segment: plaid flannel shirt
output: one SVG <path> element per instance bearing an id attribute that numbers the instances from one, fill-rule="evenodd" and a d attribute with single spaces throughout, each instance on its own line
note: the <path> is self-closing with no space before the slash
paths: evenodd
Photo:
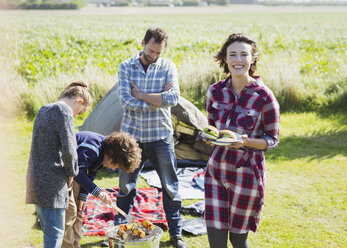
<path id="1" fill-rule="evenodd" d="M 156 63 L 150 64 L 146 73 L 139 61 L 141 52 L 134 57 L 122 62 L 120 65 L 118 74 L 119 82 L 119 95 L 124 112 L 120 130 L 128 133 L 135 137 L 139 142 L 144 143 L 161 140 L 173 134 L 173 129 L 171 119 L 171 107 L 176 105 L 178 101 L 180 93 L 179 94 L 178 74 L 175 64 L 170 60 L 159 58 Z M 131 95 L 131 88 L 130 83 L 132 80 L 140 90 L 145 93 L 161 93 L 162 97 L 162 105 L 158 108 L 149 111 L 150 104 L 135 98 Z M 163 92 L 164 85 L 170 82 L 174 83 L 174 87 L 168 91 Z"/>
<path id="2" fill-rule="evenodd" d="M 264 138 L 268 144 L 266 150 L 275 148 L 279 142 L 280 120 L 279 105 L 271 90 L 264 85 L 260 77 L 256 77 L 256 81 L 250 85 L 245 87 L 238 97 L 236 96 L 230 88 L 230 78 L 212 85 L 209 89 L 207 95 L 207 116 L 210 125 L 216 126 L 219 130 L 226 129 L 242 134 L 246 134 L 251 138 Z M 264 161 L 264 156 L 263 151 L 257 151 L 251 148 L 235 149 L 231 149 L 221 146 L 216 146 L 211 158 L 216 162 L 226 159 L 226 161 L 233 164 L 239 168 L 246 159 L 244 155 L 250 151 L 255 152 L 261 156 Z M 222 156 L 227 149 L 227 153 Z"/>

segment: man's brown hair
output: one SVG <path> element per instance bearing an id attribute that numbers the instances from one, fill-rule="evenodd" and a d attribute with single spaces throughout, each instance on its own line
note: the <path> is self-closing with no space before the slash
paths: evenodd
<path id="1" fill-rule="evenodd" d="M 108 156 L 112 159 L 112 163 L 118 164 L 119 168 L 127 172 L 132 172 L 139 167 L 141 160 L 141 150 L 135 138 L 129 134 L 121 131 L 119 132 L 112 132 L 111 134 L 107 135 L 103 143 L 102 147 L 104 154 Z"/>
<path id="2" fill-rule="evenodd" d="M 147 30 L 144 39 L 144 43 L 147 44 L 153 37 L 155 42 L 160 44 L 164 41 L 165 42 L 165 46 L 167 45 L 168 37 L 165 31 L 162 29 L 158 27 L 152 27 Z"/>

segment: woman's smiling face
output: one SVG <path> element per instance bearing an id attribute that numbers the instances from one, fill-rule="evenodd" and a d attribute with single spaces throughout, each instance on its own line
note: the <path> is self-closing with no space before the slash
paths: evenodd
<path id="1" fill-rule="evenodd" d="M 251 45 L 244 42 L 234 42 L 228 46 L 225 61 L 232 76 L 244 76 L 249 74 L 249 70 L 251 65 L 253 62 L 252 48 Z"/>

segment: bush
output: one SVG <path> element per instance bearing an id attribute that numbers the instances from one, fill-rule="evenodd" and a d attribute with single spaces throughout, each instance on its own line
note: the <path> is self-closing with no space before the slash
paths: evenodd
<path id="1" fill-rule="evenodd" d="M 200 0 L 184 0 L 183 2 L 183 6 L 199 6 L 200 4 Z"/>
<path id="2" fill-rule="evenodd" d="M 44 2 L 40 3 L 39 1 L 26 2 L 19 6 L 23 9 L 48 9 L 46 10 L 53 9 L 77 9 L 82 8 L 84 4 L 83 3 L 81 0 L 77 0 L 72 2 L 67 3 L 49 2 Z"/>
<path id="3" fill-rule="evenodd" d="M 183 1 L 179 0 L 174 0 L 173 2 L 174 6 L 182 6 L 183 5 Z"/>
<path id="4" fill-rule="evenodd" d="M 35 96 L 34 92 L 30 93 L 28 92 L 24 92 L 26 93 L 22 93 L 19 98 L 21 103 L 19 107 L 25 114 L 26 117 L 30 120 L 34 120 L 35 117 L 39 109 L 42 105 L 42 103 L 37 101 L 37 97 Z"/>
<path id="5" fill-rule="evenodd" d="M 182 96 L 187 99 L 194 104 L 197 108 L 202 109 L 206 109 L 206 94 L 209 86 L 221 80 L 222 76 L 221 72 L 218 68 L 205 66 L 201 65 L 193 65 L 189 66 L 184 66 L 187 68 L 191 68 L 180 72 L 180 91 Z"/>
<path id="6" fill-rule="evenodd" d="M 337 111 L 341 111 L 347 114 L 347 107 L 346 109 L 347 103 L 347 78 L 345 77 L 344 79 L 337 83 L 332 85 L 337 87 L 342 86 L 342 89 L 334 89 L 333 93 L 336 93 L 334 97 L 331 97 L 328 102 L 327 106 L 328 110 L 333 112 Z M 342 91 L 342 93 L 339 93 L 339 91 Z"/>
<path id="7" fill-rule="evenodd" d="M 259 1 L 255 0 L 230 0 L 230 3 L 233 4 L 255 4 Z"/>
<path id="8" fill-rule="evenodd" d="M 131 6 L 131 2 L 125 1 L 127 0 L 123 0 L 121 1 L 116 1 L 110 5 L 113 6 L 122 7 L 126 6 L 124 7 L 128 6 Z"/>
<path id="9" fill-rule="evenodd" d="M 227 5 L 229 4 L 229 0 L 209 0 L 207 1 L 208 5 Z"/>
<path id="10" fill-rule="evenodd" d="M 228 5 L 229 3 L 229 1 L 227 0 L 217 0 L 217 4 L 220 5 Z"/>
<path id="11" fill-rule="evenodd" d="M 161 2 L 153 1 L 149 1 L 148 4 L 148 6 L 163 6 L 165 7 L 172 6 L 172 3 L 168 2 Z"/>

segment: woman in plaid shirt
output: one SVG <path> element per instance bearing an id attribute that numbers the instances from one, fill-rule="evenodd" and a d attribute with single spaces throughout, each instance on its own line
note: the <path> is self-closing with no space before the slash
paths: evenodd
<path id="1" fill-rule="evenodd" d="M 214 126 L 220 130 L 227 129 L 242 134 L 243 142 L 226 146 L 215 146 L 208 162 L 205 178 L 205 217 L 210 247 L 221 248 L 227 247 L 228 234 L 233 247 L 249 247 L 247 240 L 249 230 L 255 232 L 258 227 L 264 201 L 265 175 L 265 163 L 264 152 L 277 146 L 279 142 L 280 118 L 279 105 L 271 90 L 264 85 L 260 77 L 253 75 L 256 69 L 257 55 L 256 43 L 244 34 L 238 33 L 229 36 L 216 56 L 216 59 L 226 74 L 231 74 L 227 78 L 210 86 L 207 93 L 207 112 L 209 124 Z"/>

